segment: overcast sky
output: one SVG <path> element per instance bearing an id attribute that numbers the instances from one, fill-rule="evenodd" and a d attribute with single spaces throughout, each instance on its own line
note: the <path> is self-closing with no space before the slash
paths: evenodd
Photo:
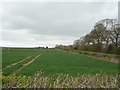
<path id="1" fill-rule="evenodd" d="M 0 12 L 0 15 L 2 15 L 2 21 L 1 19 L 0 22 L 2 27 L 0 31 L 1 33 L 2 31 L 2 40 L 0 40 L 0 46 L 23 47 L 29 47 L 46 46 L 53 47 L 57 44 L 69 45 L 74 43 L 73 42 L 73 41 L 90 32 L 96 22 L 103 19 L 110 18 L 117 19 L 118 17 L 118 3 L 116 2 L 7 2 L 3 4 L 2 5 L 2 14 Z"/>

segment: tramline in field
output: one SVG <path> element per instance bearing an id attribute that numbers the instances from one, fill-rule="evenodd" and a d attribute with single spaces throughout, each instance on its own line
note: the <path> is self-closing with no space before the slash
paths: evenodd
<path id="1" fill-rule="evenodd" d="M 3 49 L 3 61 L 2 59 L 3 67 L 3 75 L 11 75 L 9 74 L 24 75 L 30 76 L 32 75 L 38 71 L 44 70 L 44 75 L 49 75 L 61 73 L 68 74 L 75 76 L 79 74 L 95 74 L 99 73 L 108 74 L 116 74 L 118 71 L 118 64 L 106 61 L 101 60 L 86 56 L 87 55 L 81 55 L 68 52 L 62 51 L 63 50 L 49 49 Z M 28 57 L 30 58 L 27 58 Z"/>

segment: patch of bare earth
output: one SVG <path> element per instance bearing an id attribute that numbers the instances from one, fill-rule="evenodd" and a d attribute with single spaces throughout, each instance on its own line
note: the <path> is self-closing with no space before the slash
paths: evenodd
<path id="1" fill-rule="evenodd" d="M 14 74 L 20 71 L 25 67 L 30 64 L 42 54 L 38 54 L 40 55 L 35 56 L 32 60 L 24 64 L 23 65 L 23 66 L 19 68 L 16 72 L 12 73 Z"/>
<path id="2" fill-rule="evenodd" d="M 105 57 L 102 59 L 106 59 L 104 60 L 112 62 L 114 63 L 120 63 L 119 60 L 120 62 L 120 59 L 114 58 L 109 58 Z"/>
<path id="3" fill-rule="evenodd" d="M 86 55 L 93 58 L 105 61 L 107 61 L 115 63 L 120 63 L 120 59 L 116 58 L 103 57 L 99 57 L 86 54 L 83 53 L 85 55 Z M 79 54 L 77 55 L 81 54 L 83 54 L 79 52 L 80 53 L 76 52 L 71 52 L 71 53 L 75 54 Z"/>
<path id="4" fill-rule="evenodd" d="M 16 65 L 19 63 L 20 63 L 31 57 L 32 56 L 27 56 L 27 57 L 17 62 L 7 66 L 4 68 L 2 69 L 6 69 Z"/>

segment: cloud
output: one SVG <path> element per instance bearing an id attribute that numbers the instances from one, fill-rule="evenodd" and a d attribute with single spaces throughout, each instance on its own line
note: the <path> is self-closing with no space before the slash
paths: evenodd
<path id="1" fill-rule="evenodd" d="M 22 42 L 23 46 L 27 46 L 28 44 L 23 42 L 30 41 L 29 46 L 43 45 L 53 46 L 56 44 L 72 44 L 73 40 L 76 39 L 80 38 L 83 35 L 89 33 L 92 29 L 96 21 L 106 18 L 117 18 L 117 4 L 115 1 L 114 3 L 108 2 L 63 2 L 38 2 L 40 3 L 34 2 L 21 2 L 17 3 L 13 2 L 3 3 L 3 9 L 2 24 L 2 28 L 4 31 L 3 35 L 4 45 L 7 45 L 8 40 L 11 44 L 11 46 L 14 45 L 21 45 Z M 31 43 L 33 42 L 34 44 Z"/>
<path id="2" fill-rule="evenodd" d="M 47 46 L 52 47 L 56 45 L 57 44 L 62 44 L 66 45 L 71 44 L 71 39 L 72 41 L 76 39 L 76 38 L 68 36 L 62 36 L 60 37 L 56 35 L 52 36 L 50 35 L 46 35 L 38 34 L 40 35 L 32 34 L 28 34 L 27 30 L 15 30 L 11 32 L 11 30 L 5 30 L 2 32 L 3 38 L 3 45 L 8 46 L 13 46 L 17 47 L 15 46 L 23 47 L 27 47 L 42 46 Z"/>

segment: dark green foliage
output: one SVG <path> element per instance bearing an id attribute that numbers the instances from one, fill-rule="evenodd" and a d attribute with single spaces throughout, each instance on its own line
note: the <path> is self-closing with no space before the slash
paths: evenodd
<path id="1" fill-rule="evenodd" d="M 87 34 L 79 39 L 74 41 L 73 46 L 74 48 L 72 49 L 77 50 L 89 51 L 98 52 L 106 53 L 115 54 L 120 54 L 120 24 L 118 24 L 117 19 L 104 19 L 102 20 L 101 20 L 96 23 L 95 24 L 93 28 L 90 33 Z"/>

